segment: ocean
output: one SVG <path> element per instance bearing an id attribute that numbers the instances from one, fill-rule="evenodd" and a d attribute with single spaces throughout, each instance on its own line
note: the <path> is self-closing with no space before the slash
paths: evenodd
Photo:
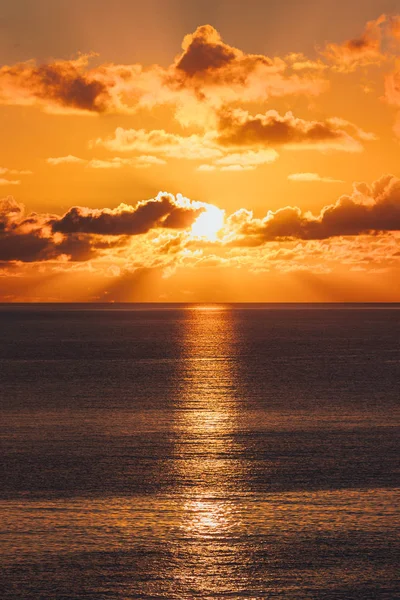
<path id="1" fill-rule="evenodd" d="M 0 596 L 1 600 L 148 599 L 399 599 L 399 493 L 400 305 L 120 305 L 0 305 L 1 490 L 0 495 Z"/>

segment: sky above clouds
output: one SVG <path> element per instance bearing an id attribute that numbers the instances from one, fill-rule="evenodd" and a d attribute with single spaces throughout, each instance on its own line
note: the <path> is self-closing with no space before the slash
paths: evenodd
<path id="1" fill-rule="evenodd" d="M 4 139 L 0 152 L 0 301 L 181 301 L 185 302 L 274 301 L 400 301 L 400 3 L 396 1 L 365 0 L 357 2 L 226 0 L 184 2 L 180 0 L 118 1 L 0 1 L 0 121 Z"/>

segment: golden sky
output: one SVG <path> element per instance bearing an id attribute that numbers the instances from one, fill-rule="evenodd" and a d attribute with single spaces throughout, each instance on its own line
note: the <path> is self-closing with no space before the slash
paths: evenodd
<path id="1" fill-rule="evenodd" d="M 147 0 L 83 0 L 0 0 L 0 130 L 0 301 L 151 301 L 155 302 L 400 301 L 400 0 L 303 0 Z"/>

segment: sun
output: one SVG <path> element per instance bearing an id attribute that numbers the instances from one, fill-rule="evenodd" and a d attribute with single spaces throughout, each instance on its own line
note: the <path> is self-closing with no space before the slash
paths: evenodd
<path id="1" fill-rule="evenodd" d="M 208 204 L 204 212 L 203 211 L 192 225 L 191 232 L 192 236 L 196 237 L 205 238 L 210 241 L 216 241 L 218 232 L 222 229 L 224 222 L 224 217 L 225 211 L 220 209 L 214 205 Z"/>

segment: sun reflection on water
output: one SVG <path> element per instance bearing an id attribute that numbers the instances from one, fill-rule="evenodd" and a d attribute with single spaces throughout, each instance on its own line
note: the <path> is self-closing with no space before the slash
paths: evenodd
<path id="1" fill-rule="evenodd" d="M 175 477 L 180 483 L 182 505 L 179 533 L 187 553 L 174 574 L 175 581 L 183 587 L 213 597 L 220 592 L 221 569 L 234 577 L 237 566 L 247 560 L 239 544 L 232 544 L 232 537 L 239 537 L 242 526 L 237 500 L 243 478 L 241 461 L 234 434 L 238 429 L 240 421 L 238 411 L 237 388 L 235 380 L 235 334 L 232 313 L 217 306 L 201 306 L 198 310 L 188 311 L 185 323 L 182 349 L 184 357 L 175 433 Z M 229 584 L 230 576 L 225 579 Z"/>
<path id="2" fill-rule="evenodd" d="M 190 501 L 185 504 L 185 511 L 190 517 L 190 532 L 194 535 L 201 537 L 205 537 L 212 536 L 216 533 L 226 533 L 231 527 L 232 507 L 225 502 L 209 500 L 202 500 L 199 499 Z"/>
<path id="3" fill-rule="evenodd" d="M 187 308 L 187 310 L 189 310 L 201 312 L 210 312 L 208 311 L 217 312 L 229 310 L 229 306 L 225 304 L 221 304 L 217 303 L 219 304 L 205 304 L 193 305 Z"/>

